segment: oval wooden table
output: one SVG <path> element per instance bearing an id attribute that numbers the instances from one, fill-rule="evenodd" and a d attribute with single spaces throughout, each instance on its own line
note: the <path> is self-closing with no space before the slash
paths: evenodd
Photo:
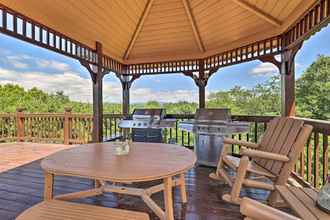
<path id="1" fill-rule="evenodd" d="M 183 203 L 187 202 L 184 174 L 195 165 L 196 159 L 194 152 L 181 146 L 167 144 L 134 142 L 131 147 L 128 155 L 123 155 L 119 156 L 115 154 L 115 143 L 107 142 L 109 143 L 101 143 L 89 144 L 61 151 L 46 158 L 41 162 L 41 166 L 45 172 L 45 180 L 44 199 L 47 200 L 53 199 L 53 187 L 54 175 L 62 175 L 80 177 L 96 180 L 95 188 L 88 190 L 61 195 L 54 197 L 55 199 L 70 200 L 91 196 L 99 195 L 105 192 L 112 192 L 138 196 L 151 208 L 160 219 L 174 220 L 172 187 L 179 186 L 180 188 L 181 198 Z M 153 180 L 163 180 L 162 184 L 156 185 L 146 189 L 119 186 L 112 183 L 129 183 L 147 181 Z M 158 206 L 151 198 L 151 195 L 159 191 L 164 191 L 164 197 L 165 211 Z M 106 183 L 111 181 L 112 184 Z"/>

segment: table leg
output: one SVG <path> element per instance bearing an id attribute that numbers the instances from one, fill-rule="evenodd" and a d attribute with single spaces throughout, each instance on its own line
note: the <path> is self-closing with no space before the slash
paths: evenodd
<path id="1" fill-rule="evenodd" d="M 180 174 L 179 180 L 180 184 L 180 188 L 181 198 L 182 203 L 187 203 L 187 196 L 186 189 L 185 178 L 185 174 Z"/>
<path id="2" fill-rule="evenodd" d="M 45 177 L 44 182 L 44 200 L 51 200 L 53 197 L 53 189 L 54 179 L 54 175 L 50 173 L 46 172 L 44 174 Z"/>
<path id="3" fill-rule="evenodd" d="M 96 179 L 94 181 L 94 188 L 100 188 L 101 186 L 101 181 Z"/>
<path id="4" fill-rule="evenodd" d="M 168 220 L 174 220 L 173 202 L 172 187 L 172 177 L 169 177 L 164 179 L 164 191 L 165 209 L 165 219 Z"/>

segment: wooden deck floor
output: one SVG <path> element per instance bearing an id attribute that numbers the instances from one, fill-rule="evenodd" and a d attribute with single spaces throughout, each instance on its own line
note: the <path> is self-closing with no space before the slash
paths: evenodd
<path id="1" fill-rule="evenodd" d="M 52 144 L 30 143 L 26 143 L 21 142 L 17 143 L 0 143 L 0 153 L 1 157 L 0 164 L 0 173 L 31 162 L 40 159 L 58 151 L 74 146 L 72 145 Z"/>
<path id="2" fill-rule="evenodd" d="M 179 193 L 175 189 L 175 219 L 200 220 L 211 220 L 222 219 L 226 220 L 243 219 L 239 212 L 239 207 L 223 202 L 221 197 L 224 192 L 228 192 L 229 188 L 222 184 L 216 183 L 208 178 L 208 175 L 213 169 L 202 167 L 197 167 L 189 171 L 186 177 L 188 196 L 188 204 L 183 206 L 180 202 Z M 43 173 L 40 167 L 40 161 L 35 161 L 16 168 L 0 173 L 0 220 L 14 220 L 16 216 L 24 210 L 41 201 L 43 192 Z M 78 200 L 77 202 L 113 207 L 146 212 L 150 214 L 151 219 L 158 219 L 145 204 L 139 198 L 131 196 L 126 196 L 108 193 L 102 196 L 95 197 Z M 94 185 L 91 180 L 69 177 L 55 177 L 55 194 L 67 193 L 90 188 Z M 265 198 L 266 194 L 264 191 L 246 190 L 243 194 L 247 194 L 251 197 L 261 200 Z M 162 205 L 162 193 L 154 194 L 155 201 Z M 138 186 L 143 187 L 154 183 L 142 184 Z"/>

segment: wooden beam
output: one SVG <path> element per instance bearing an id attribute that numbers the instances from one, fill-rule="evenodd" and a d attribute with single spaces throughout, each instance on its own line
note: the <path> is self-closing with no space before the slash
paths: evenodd
<path id="1" fill-rule="evenodd" d="M 190 22 L 194 35 L 196 42 L 201 52 L 205 52 L 205 48 L 201 39 L 201 37 L 198 29 L 197 26 L 195 19 L 192 13 L 191 7 L 190 6 L 190 2 L 189 4 L 188 0 L 182 0 L 184 6 L 188 19 Z"/>
<path id="2" fill-rule="evenodd" d="M 123 58 L 124 60 L 127 59 L 135 43 L 140 32 L 147 17 L 149 13 L 154 0 L 148 0 L 148 1 L 143 12 L 141 17 L 140 18 L 136 28 L 134 32 L 130 42 L 126 50 Z"/>
<path id="3" fill-rule="evenodd" d="M 282 116 L 295 116 L 295 60 L 295 56 L 302 45 L 302 43 L 301 43 L 295 47 L 288 50 L 286 50 L 282 53 L 281 60 L 281 67 L 280 71 L 281 75 L 281 87 L 282 111 L 281 109 Z"/>
<path id="4" fill-rule="evenodd" d="M 130 109 L 130 90 L 131 82 L 127 81 L 122 81 L 122 113 L 125 118 L 128 118 Z"/>
<path id="5" fill-rule="evenodd" d="M 231 0 L 243 8 L 251 12 L 269 23 L 275 26 L 280 27 L 282 24 L 282 22 L 281 22 L 275 18 L 268 14 L 251 4 L 244 0 Z"/>

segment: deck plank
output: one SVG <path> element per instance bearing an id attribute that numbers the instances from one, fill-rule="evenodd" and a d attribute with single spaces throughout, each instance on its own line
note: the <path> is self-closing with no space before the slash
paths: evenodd
<path id="1" fill-rule="evenodd" d="M 213 168 L 197 167 L 190 170 L 186 176 L 186 180 L 188 197 L 188 202 L 185 206 L 181 202 L 179 189 L 175 189 L 174 200 L 175 219 L 180 220 L 186 219 L 193 220 L 197 219 L 214 220 L 218 219 L 231 220 L 242 219 L 238 206 L 228 204 L 221 199 L 222 194 L 229 192 L 230 188 L 219 183 L 213 181 L 208 178 L 209 173 L 214 172 Z M 40 160 L 37 160 L 4 172 L 0 173 L 0 220 L 12 220 L 25 209 L 43 200 L 43 172 L 40 166 Z M 137 197 L 107 193 L 105 195 L 77 200 L 78 202 L 116 208 L 120 208 L 129 210 L 147 212 L 152 220 L 158 219 L 146 205 Z M 93 187 L 93 181 L 85 179 L 72 177 L 55 176 L 55 195 L 87 189 Z M 265 191 L 249 189 L 242 192 L 250 197 L 261 200 L 265 199 L 266 195 Z M 158 193 L 152 196 L 154 200 L 163 207 L 162 193 Z M 136 186 L 147 187 L 156 182 L 150 183 L 137 183 Z"/>

